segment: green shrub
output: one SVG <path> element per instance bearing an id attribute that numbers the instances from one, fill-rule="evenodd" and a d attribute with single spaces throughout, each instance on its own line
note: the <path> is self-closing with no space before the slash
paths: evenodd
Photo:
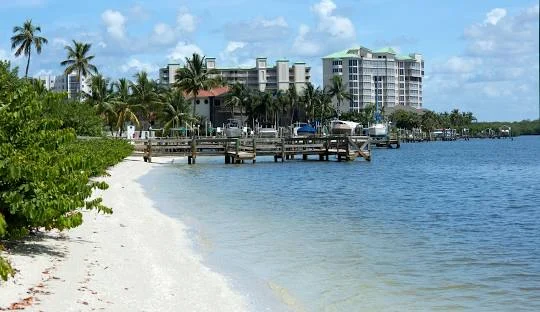
<path id="1" fill-rule="evenodd" d="M 97 115 L 95 110 L 87 103 L 68 99 L 67 94 L 63 93 L 48 92 L 43 95 L 43 103 L 44 117 L 48 118 L 61 120 L 63 128 L 72 128 L 78 136 L 102 136 L 103 122 L 101 118 Z"/>
<path id="2" fill-rule="evenodd" d="M 56 101 L 54 97 L 40 97 L 29 82 L 17 78 L 16 72 L 9 70 L 9 64 L 0 63 L 0 241 L 19 238 L 28 234 L 30 230 L 39 228 L 64 230 L 78 226 L 82 223 L 81 209 L 94 209 L 100 212 L 111 213 L 111 209 L 102 205 L 101 198 L 88 200 L 94 189 L 107 189 L 107 183 L 91 181 L 91 177 L 104 174 L 107 168 L 115 164 L 131 153 L 131 147 L 126 141 L 105 139 L 77 140 L 75 130 L 64 126 L 62 121 L 44 113 L 44 102 Z M 0 278 L 4 279 L 13 274 L 13 270 L 5 260 L 0 257 Z"/>

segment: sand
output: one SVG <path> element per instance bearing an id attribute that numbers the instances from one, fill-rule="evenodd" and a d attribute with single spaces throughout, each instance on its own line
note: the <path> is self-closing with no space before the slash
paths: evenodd
<path id="1" fill-rule="evenodd" d="M 98 192 L 103 198 L 105 204 L 114 209 L 113 215 L 102 215 L 92 211 L 84 213 L 84 223 L 79 227 L 63 233 L 51 232 L 33 237 L 15 246 L 7 253 L 7 257 L 19 271 L 14 278 L 7 282 L 0 282 L 0 310 L 9 308 L 22 307 L 30 311 L 246 311 L 248 306 L 247 299 L 233 289 L 226 278 L 203 265 L 200 257 L 193 249 L 184 224 L 159 212 L 145 194 L 137 179 L 162 162 L 172 162 L 171 158 L 153 159 L 153 164 L 142 162 L 140 157 L 131 157 L 111 169 L 110 176 L 104 179 L 110 186 L 108 190 Z"/>

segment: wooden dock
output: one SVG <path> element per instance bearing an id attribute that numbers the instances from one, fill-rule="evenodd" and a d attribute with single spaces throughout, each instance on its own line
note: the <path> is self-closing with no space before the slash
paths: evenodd
<path id="1" fill-rule="evenodd" d="M 371 144 L 377 147 L 392 148 L 400 148 L 400 139 L 398 135 L 394 134 L 389 134 L 391 135 L 381 138 L 372 138 L 371 140 Z"/>
<path id="2" fill-rule="evenodd" d="M 195 164 L 198 156 L 223 156 L 226 164 L 233 163 L 239 164 L 250 160 L 255 164 L 257 156 L 273 156 L 275 162 L 295 159 L 297 157 L 307 160 L 310 156 L 315 157 L 319 160 L 329 160 L 329 156 L 336 156 L 338 161 L 351 161 L 360 156 L 367 161 L 371 161 L 371 141 L 369 137 L 363 136 L 317 136 L 311 137 L 271 138 L 235 138 L 213 137 L 177 138 L 173 139 L 164 138 L 145 140 L 134 140 L 136 153 L 142 154 L 144 150 L 149 148 L 152 156 L 161 156 L 178 155 L 187 156 L 188 164 Z"/>

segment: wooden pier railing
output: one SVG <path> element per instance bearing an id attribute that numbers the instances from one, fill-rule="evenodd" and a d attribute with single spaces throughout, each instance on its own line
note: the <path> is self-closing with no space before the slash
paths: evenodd
<path id="1" fill-rule="evenodd" d="M 303 160 L 307 160 L 309 156 L 317 156 L 319 160 L 329 160 L 329 156 L 335 155 L 338 161 L 344 160 L 349 161 L 361 157 L 368 161 L 371 161 L 371 139 L 366 136 L 315 136 L 313 137 L 269 138 L 226 138 L 206 137 L 184 138 L 164 138 L 144 140 L 134 140 L 135 148 L 135 153 L 141 153 L 145 150 L 149 150 L 152 156 L 180 155 L 187 156 L 188 164 L 195 164 L 197 156 L 224 156 L 226 163 L 242 163 L 247 160 L 255 162 L 257 156 L 273 156 L 275 161 L 293 159 L 297 156 L 301 156 Z"/>

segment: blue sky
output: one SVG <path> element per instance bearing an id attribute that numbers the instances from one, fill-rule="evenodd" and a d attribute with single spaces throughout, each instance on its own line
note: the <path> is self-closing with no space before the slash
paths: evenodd
<path id="1" fill-rule="evenodd" d="M 312 82 L 319 86 L 322 76 L 321 57 L 332 52 L 359 45 L 375 49 L 389 45 L 401 53 L 418 52 L 424 55 L 426 70 L 424 89 L 424 107 L 437 111 L 448 111 L 455 108 L 475 113 L 479 120 L 509 120 L 536 119 L 539 115 L 539 2 L 530 0 L 440 1 L 414 0 L 403 1 L 377 0 L 284 0 L 262 1 L 233 0 L 175 1 L 121 1 L 117 0 L 78 2 L 59 0 L 0 0 L 0 59 L 9 59 L 24 70 L 25 59 L 13 57 L 9 42 L 12 28 L 30 18 L 42 28 L 42 35 L 50 40 L 40 56 L 33 56 L 30 71 L 31 75 L 62 73 L 59 62 L 65 58 L 64 46 L 74 39 L 91 43 L 96 65 L 103 74 L 111 78 L 132 77 L 138 70 L 146 70 L 155 78 L 159 67 L 171 62 L 180 63 L 193 52 L 215 57 L 219 66 L 253 66 L 255 57 L 266 56 L 272 62 L 283 57 L 293 61 L 306 61 L 312 68 Z"/>

